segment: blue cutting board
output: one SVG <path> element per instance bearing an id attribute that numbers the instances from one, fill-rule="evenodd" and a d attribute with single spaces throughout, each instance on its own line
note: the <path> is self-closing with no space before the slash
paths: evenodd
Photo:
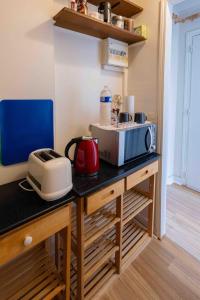
<path id="1" fill-rule="evenodd" d="M 1 108 L 0 109 L 1 123 L 0 121 L 1 139 L 0 143 L 1 149 L 1 161 L 2 165 L 7 166 L 9 165 L 27 161 L 30 153 L 36 149 L 45 148 L 54 148 L 53 109 L 53 100 L 2 100 L 0 103 Z"/>

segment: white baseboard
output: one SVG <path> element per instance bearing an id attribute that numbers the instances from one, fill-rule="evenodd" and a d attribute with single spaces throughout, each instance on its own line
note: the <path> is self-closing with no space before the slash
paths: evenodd
<path id="1" fill-rule="evenodd" d="M 169 176 L 167 179 L 167 185 L 172 185 L 174 182 L 174 176 Z"/>
<path id="2" fill-rule="evenodd" d="M 176 176 L 169 176 L 167 179 L 167 185 L 170 185 L 174 183 L 180 185 L 184 185 L 184 179 L 180 177 Z"/>
<path id="3" fill-rule="evenodd" d="M 179 185 L 184 185 L 184 183 L 185 183 L 183 178 L 175 176 L 174 177 L 174 183 L 178 184 Z"/>

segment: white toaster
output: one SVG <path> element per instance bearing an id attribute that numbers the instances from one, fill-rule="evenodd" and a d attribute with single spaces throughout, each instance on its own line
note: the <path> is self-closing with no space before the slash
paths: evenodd
<path id="1" fill-rule="evenodd" d="M 29 155 L 27 180 L 32 187 L 39 195 L 43 199 L 47 201 L 53 201 L 58 199 L 62 197 L 68 193 L 73 187 L 72 182 L 72 169 L 70 160 L 62 156 L 51 149 L 41 149 L 33 152 Z"/>

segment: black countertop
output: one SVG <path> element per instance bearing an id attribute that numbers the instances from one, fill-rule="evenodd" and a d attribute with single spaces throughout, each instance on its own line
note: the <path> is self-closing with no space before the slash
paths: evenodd
<path id="1" fill-rule="evenodd" d="M 105 162 L 101 161 L 100 166 L 100 170 L 98 175 L 94 177 L 84 177 L 76 176 L 74 173 L 73 180 L 73 189 L 76 194 L 80 197 L 82 197 L 94 192 L 101 188 L 118 181 L 123 178 L 133 173 L 159 159 L 160 155 L 156 153 L 152 153 L 152 154 L 147 155 L 127 164 L 121 167 L 112 166 L 112 165 Z"/>
<path id="2" fill-rule="evenodd" d="M 0 235 L 1 235 L 21 225 L 38 217 L 54 210 L 72 201 L 76 198 L 74 193 L 72 191 L 66 196 L 56 201 L 51 202 L 47 202 L 43 200 L 34 192 L 30 192 L 22 190 L 17 184 L 22 180 L 14 182 L 4 185 L 0 186 Z"/>
<path id="3" fill-rule="evenodd" d="M 82 197 L 94 192 L 131 174 L 153 162 L 159 159 L 160 155 L 153 153 L 134 161 L 119 168 L 111 165 L 102 161 L 101 161 L 99 174 L 95 177 L 80 177 L 73 174 L 73 190 L 63 198 L 59 200 L 51 202 L 47 202 L 43 200 L 34 192 L 23 191 L 17 184 L 22 180 L 0 186 L 0 235 L 1 235 L 38 217 L 52 211 L 73 201 L 78 197 Z"/>

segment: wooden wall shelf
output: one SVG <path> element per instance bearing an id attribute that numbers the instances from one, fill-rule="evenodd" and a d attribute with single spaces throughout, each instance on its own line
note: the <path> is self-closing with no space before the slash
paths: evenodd
<path id="1" fill-rule="evenodd" d="M 54 18 L 56 26 L 60 27 L 81 33 L 99 38 L 104 39 L 109 37 L 121 41 L 128 43 L 129 45 L 135 43 L 140 42 L 145 40 L 145 38 L 137 35 L 127 30 L 121 29 L 117 27 L 88 16 L 79 13 L 67 8 L 63 8 Z"/>
<path id="2" fill-rule="evenodd" d="M 112 8 L 112 12 L 115 14 L 121 15 L 127 17 L 131 17 L 134 15 L 143 11 L 143 8 L 135 4 L 131 1 L 127 0 L 112 0 L 108 1 L 111 3 Z M 97 6 L 100 4 L 101 0 L 88 0 L 88 2 L 92 4 Z"/>

